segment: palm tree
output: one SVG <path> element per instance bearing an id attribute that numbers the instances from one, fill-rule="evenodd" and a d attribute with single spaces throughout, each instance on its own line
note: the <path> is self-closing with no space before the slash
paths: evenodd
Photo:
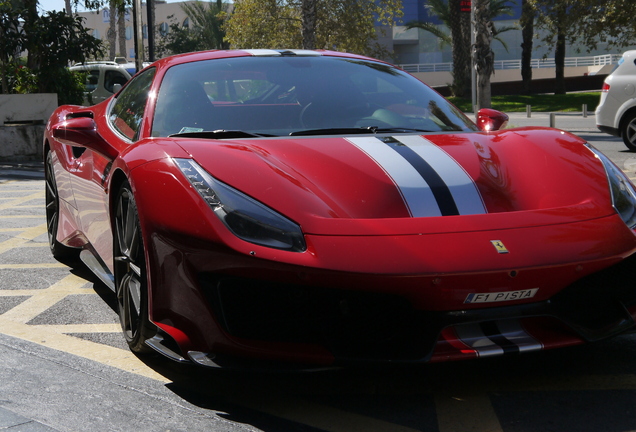
<path id="1" fill-rule="evenodd" d="M 126 45 L 126 24 L 125 19 L 126 7 L 124 2 L 118 2 L 117 11 L 117 25 L 118 33 L 119 51 L 119 55 L 126 58 L 128 57 Z"/>
<path id="2" fill-rule="evenodd" d="M 531 64 L 533 43 L 534 31 L 534 17 L 535 11 L 531 4 L 526 0 L 522 0 L 522 10 L 520 22 L 522 30 L 522 40 L 521 71 L 524 93 L 529 94 L 531 93 L 532 70 Z"/>
<path id="3" fill-rule="evenodd" d="M 494 54 L 491 48 L 491 44 L 494 32 L 489 10 L 490 0 L 474 0 L 474 16 L 476 39 L 473 48 L 475 66 L 477 74 L 477 104 L 479 108 L 491 108 L 491 100 L 490 77 L 494 71 Z"/>
<path id="4" fill-rule="evenodd" d="M 471 66 L 470 14 L 460 12 L 460 0 L 428 0 L 426 6 L 450 31 L 450 35 L 441 28 L 429 22 L 412 21 L 406 24 L 407 29 L 418 28 L 431 33 L 441 40 L 443 44 L 450 44 L 453 51 L 453 83 L 450 89 L 454 96 L 464 96 L 470 94 L 471 82 L 470 72 Z M 508 0 L 489 0 L 488 13 L 487 17 L 490 23 L 495 17 L 502 15 L 512 15 L 512 9 Z M 494 39 L 500 42 L 507 50 L 507 44 L 497 35 L 516 28 L 511 26 L 497 27 L 491 24 Z"/>
<path id="5" fill-rule="evenodd" d="M 117 8 L 115 0 L 110 0 L 109 7 L 109 27 L 107 33 L 107 37 L 109 44 L 109 59 L 111 60 L 115 59 L 117 47 L 116 44 L 117 36 L 116 21 L 115 17 L 117 16 Z"/>
<path id="6" fill-rule="evenodd" d="M 180 6 L 192 22 L 192 26 L 200 35 L 206 49 L 225 49 L 229 47 L 228 43 L 224 41 L 225 37 L 225 32 L 223 29 L 224 16 L 227 12 L 228 6 L 223 4 L 222 0 L 216 0 L 216 3 L 208 2 L 206 8 L 206 3 L 199 1 L 192 3 L 184 3 Z"/>
<path id="7" fill-rule="evenodd" d="M 303 45 L 303 49 L 316 49 L 316 37 L 315 33 L 316 21 L 316 0 L 302 0 L 302 27 Z"/>

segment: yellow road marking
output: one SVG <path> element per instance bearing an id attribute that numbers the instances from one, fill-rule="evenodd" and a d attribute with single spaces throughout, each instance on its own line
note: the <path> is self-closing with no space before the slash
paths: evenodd
<path id="1" fill-rule="evenodd" d="M 619 389 L 628 390 L 632 390 L 636 389 L 636 374 L 618 374 L 616 375 L 555 376 L 546 377 L 542 376 L 538 376 L 531 379 L 518 377 L 509 379 L 507 382 L 498 384 L 495 390 L 500 391 L 519 391 L 521 388 L 524 391 L 561 391 L 566 389 L 571 391 L 600 390 L 615 390 Z"/>
<path id="2" fill-rule="evenodd" d="M 28 248 L 35 247 L 48 247 L 49 245 L 48 243 L 38 242 L 29 242 L 31 243 L 26 243 L 21 245 L 20 247 L 30 247 Z"/>
<path id="3" fill-rule="evenodd" d="M 44 190 L 43 188 L 31 189 L 10 188 L 2 187 L 12 183 L 18 183 L 19 185 L 24 184 L 28 182 L 32 183 L 39 182 L 38 180 L 10 180 L 5 182 L 0 185 L 0 192 L 27 192 L 31 193 L 36 192 L 40 192 Z"/>
<path id="4" fill-rule="evenodd" d="M 311 402 L 308 402 L 298 398 L 291 399 L 278 396 L 274 398 L 266 394 L 242 394 L 233 398 L 235 402 L 277 417 L 301 423 L 322 430 L 333 432 L 363 431 L 368 432 L 415 432 L 416 430 L 408 427 L 374 418 Z"/>
<path id="5" fill-rule="evenodd" d="M 5 269 L 36 269 L 57 268 L 68 268 L 68 266 L 64 264 L 60 263 L 42 263 L 38 264 L 0 264 L 0 270 Z"/>
<path id="6" fill-rule="evenodd" d="M 41 215 L 0 215 L 0 219 L 40 219 L 40 220 L 44 217 Z"/>
<path id="7" fill-rule="evenodd" d="M 66 334 L 75 333 L 115 333 L 120 334 L 122 330 L 120 324 L 68 324 L 64 325 L 35 325 L 31 326 L 41 328 L 58 333 Z"/>
<path id="8" fill-rule="evenodd" d="M 143 376 L 165 383 L 171 382 L 166 378 L 141 362 L 132 352 L 58 333 L 44 327 L 28 325 L 5 318 L 5 314 L 0 317 L 0 326 L 3 334 L 7 335 L 84 358 L 132 373 Z"/>
<path id="9" fill-rule="evenodd" d="M 47 231 L 47 227 L 46 223 L 34 227 L 25 229 L 21 234 L 17 236 L 0 243 L 0 254 L 5 252 L 11 249 L 19 247 L 37 237 L 46 233 Z"/>
<path id="10" fill-rule="evenodd" d="M 463 396 L 452 396 L 447 391 L 435 392 L 435 402 L 439 432 L 456 432 L 460 431 L 465 432 L 471 431 L 488 432 L 503 432 L 502 428 L 496 413 L 493 408 L 487 392 L 482 391 Z"/>
<path id="11" fill-rule="evenodd" d="M 20 323 L 26 323 L 33 319 L 46 310 L 67 296 L 73 294 L 94 294 L 94 291 L 90 289 L 81 289 L 90 282 L 73 274 L 70 274 L 48 288 L 39 290 L 28 299 L 3 314 L 2 317 Z"/>
<path id="12" fill-rule="evenodd" d="M 46 289 L 44 288 L 40 289 L 22 289 L 4 290 L 0 290 L 0 297 L 6 297 L 29 296 L 34 296 L 39 294 Z M 89 288 L 84 288 L 85 292 L 74 292 L 74 294 L 95 294 L 95 291 Z"/>
<path id="13" fill-rule="evenodd" d="M 45 193 L 41 192 L 39 193 L 35 193 L 25 196 L 21 197 L 17 197 L 14 199 L 6 203 L 0 204 L 0 211 L 10 208 L 14 208 L 18 205 L 36 199 L 41 199 Z"/>

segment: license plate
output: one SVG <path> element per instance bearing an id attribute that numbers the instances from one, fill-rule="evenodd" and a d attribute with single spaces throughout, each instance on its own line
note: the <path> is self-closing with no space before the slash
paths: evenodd
<path id="1" fill-rule="evenodd" d="M 464 302 L 465 303 L 488 303 L 508 301 L 521 300 L 532 298 L 537 294 L 539 288 L 532 288 L 534 289 L 487 293 L 469 293 Z"/>

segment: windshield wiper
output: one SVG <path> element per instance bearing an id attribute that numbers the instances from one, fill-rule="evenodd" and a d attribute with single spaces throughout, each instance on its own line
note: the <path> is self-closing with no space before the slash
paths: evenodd
<path id="1" fill-rule="evenodd" d="M 198 138 L 221 139 L 243 138 L 264 137 L 270 137 L 274 135 L 259 134 L 255 133 L 238 130 L 217 130 L 213 131 L 205 131 L 189 132 L 177 133 L 169 135 L 169 137 L 179 137 Z"/>
<path id="2" fill-rule="evenodd" d="M 375 133 L 401 133 L 422 132 L 420 133 L 434 132 L 434 131 L 423 129 L 403 127 L 393 127 L 389 128 L 375 128 Z"/>
<path id="3" fill-rule="evenodd" d="M 395 133 L 396 132 L 406 133 L 413 132 L 433 132 L 429 130 L 410 128 L 395 127 L 391 128 L 381 128 L 374 126 L 369 127 L 351 128 L 335 128 L 313 129 L 296 131 L 289 134 L 291 136 L 318 135 L 336 135 L 361 134 Z"/>
<path id="4" fill-rule="evenodd" d="M 334 128 L 312 129 L 295 131 L 288 134 L 291 136 L 318 135 L 337 135 L 360 134 L 374 134 L 377 128 L 373 127 L 364 127 L 360 128 Z"/>

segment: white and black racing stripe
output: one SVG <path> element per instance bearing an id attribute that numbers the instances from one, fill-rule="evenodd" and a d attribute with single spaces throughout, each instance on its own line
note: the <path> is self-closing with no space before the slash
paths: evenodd
<path id="1" fill-rule="evenodd" d="M 352 137 L 347 140 L 364 152 L 378 164 L 393 181 L 400 192 L 410 213 L 414 217 L 484 214 L 486 210 L 481 196 L 475 183 L 465 170 L 445 151 L 422 136 L 414 135 L 410 136 L 384 137 Z"/>
<path id="2" fill-rule="evenodd" d="M 518 320 L 500 320 L 498 321 L 491 321 L 475 324 L 464 324 L 455 326 L 456 334 L 463 343 L 475 350 L 480 357 L 532 351 L 543 349 L 543 344 L 538 341 L 529 335 Z"/>

